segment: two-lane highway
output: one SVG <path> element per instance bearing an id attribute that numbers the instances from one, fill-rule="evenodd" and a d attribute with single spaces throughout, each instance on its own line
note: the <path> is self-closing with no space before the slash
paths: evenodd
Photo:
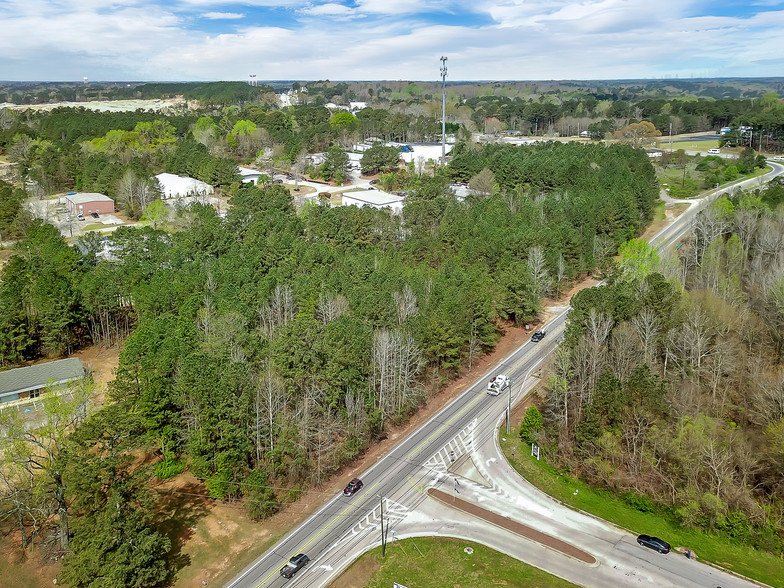
<path id="1" fill-rule="evenodd" d="M 566 311 L 548 324 L 548 334 L 541 343 L 525 343 L 477 383 L 449 403 L 420 428 L 400 443 L 381 460 L 360 476 L 364 482 L 364 488 L 352 497 L 336 496 L 249 567 L 228 586 L 232 588 L 254 588 L 264 586 L 281 586 L 287 583 L 318 586 L 333 578 L 335 568 L 341 568 L 369 545 L 380 540 L 380 510 L 383 497 L 385 523 L 390 520 L 390 534 L 394 529 L 395 521 L 411 516 L 419 502 L 426 498 L 423 491 L 436 471 L 446 462 L 472 450 L 472 444 L 488 442 L 494 434 L 497 416 L 509 402 L 506 392 L 494 398 L 486 394 L 487 383 L 493 374 L 505 373 L 511 377 L 515 394 L 519 393 L 523 378 L 553 347 L 565 323 Z M 279 570 L 290 557 L 299 553 L 305 553 L 312 559 L 309 565 L 288 581 L 279 576 Z M 464 443 L 453 443 L 451 450 L 443 450 L 476 418 L 478 423 Z M 439 451 L 443 452 L 441 463 L 426 467 L 428 460 Z"/>
<path id="2" fill-rule="evenodd" d="M 483 463 L 482 455 L 494 447 L 496 427 L 510 400 L 505 392 L 495 397 L 485 394 L 490 376 L 503 373 L 511 377 L 514 395 L 520 396 L 522 389 L 532 383 L 534 369 L 554 348 L 563 331 L 568 313 L 567 308 L 546 325 L 547 335 L 541 343 L 527 342 L 444 407 L 426 423 L 397 445 L 384 458 L 360 475 L 366 486 L 352 497 L 336 496 L 259 558 L 229 584 L 228 588 L 280 587 L 287 584 L 312 587 L 327 585 L 361 553 L 380 543 L 382 507 L 385 535 L 389 540 L 397 534 L 424 534 L 435 529 L 445 517 L 455 517 L 449 528 L 460 526 L 458 515 L 440 513 L 434 516 L 432 502 L 425 494 L 426 488 L 435 485 L 449 486 L 452 477 L 450 466 L 465 456 L 477 464 Z M 594 544 L 594 555 L 601 559 L 600 571 L 587 572 L 575 564 L 552 558 L 535 559 L 541 547 L 531 545 L 520 557 L 565 577 L 594 578 L 592 585 L 601 585 L 618 570 L 626 570 L 626 576 L 658 585 L 678 585 L 677 578 L 684 577 L 684 585 L 700 585 L 718 573 L 726 586 L 742 586 L 746 583 L 695 562 L 690 562 L 688 570 L 694 580 L 685 581 L 683 563 L 673 558 L 648 560 L 652 554 L 632 543 L 619 531 L 616 537 Z M 503 460 L 497 456 L 484 458 L 488 476 L 498 476 L 499 482 L 490 484 L 492 492 L 486 497 L 476 488 L 477 495 L 490 504 L 506 496 L 507 501 L 496 505 L 499 511 L 534 520 L 548 532 L 567 541 L 585 542 L 584 548 L 590 552 L 595 536 L 585 534 L 585 515 L 560 507 L 556 515 L 550 500 L 506 468 L 506 477 L 497 469 Z M 710 202 L 715 195 L 696 203 L 651 241 L 660 248 L 670 246 L 688 230 L 698 210 Z M 289 581 L 279 576 L 279 570 L 291 556 L 305 552 L 312 561 Z M 494 535 L 501 531 L 483 527 L 474 521 L 468 533 L 450 533 L 456 536 L 486 537 L 486 542 L 497 547 L 506 543 Z M 605 536 L 613 526 L 591 518 Z M 772 163 L 773 171 L 767 178 L 784 174 L 784 166 Z M 718 192 L 754 186 L 758 178 Z M 550 515 L 537 518 L 530 513 L 543 509 Z M 515 495 L 523 505 L 511 500 Z"/>

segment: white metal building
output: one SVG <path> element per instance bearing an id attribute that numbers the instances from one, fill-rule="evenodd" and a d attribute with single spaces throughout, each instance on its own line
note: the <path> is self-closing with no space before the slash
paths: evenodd
<path id="1" fill-rule="evenodd" d="M 173 198 L 179 198 L 189 196 L 204 196 L 212 194 L 214 190 L 213 186 L 199 180 L 185 176 L 180 176 L 169 173 L 162 173 L 155 176 L 158 181 L 161 188 L 161 192 L 164 199 Z"/>
<path id="2" fill-rule="evenodd" d="M 346 192 L 342 194 L 342 206 L 353 206 L 361 207 L 368 206 L 379 209 L 388 208 L 394 213 L 398 213 L 402 212 L 404 201 L 404 197 L 391 194 L 377 190 L 363 190 L 359 191 Z"/>

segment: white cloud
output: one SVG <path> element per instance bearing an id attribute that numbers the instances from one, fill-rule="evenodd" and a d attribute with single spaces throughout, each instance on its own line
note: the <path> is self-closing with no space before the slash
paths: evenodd
<path id="1" fill-rule="evenodd" d="M 354 15 L 355 11 L 351 8 L 342 4 L 334 3 L 330 2 L 325 4 L 315 5 L 308 6 L 298 11 L 301 14 L 312 16 L 333 16 L 342 17 Z"/>
<path id="2" fill-rule="evenodd" d="M 208 12 L 200 15 L 201 19 L 202 18 L 213 20 L 222 20 L 241 19 L 245 17 L 245 15 L 240 13 L 224 12 Z"/>
<path id="3" fill-rule="evenodd" d="M 247 79 L 248 72 L 256 73 L 259 79 L 437 79 L 442 54 L 449 58 L 449 79 L 591 79 L 656 77 L 665 75 L 784 76 L 779 37 L 784 25 L 784 11 L 745 8 L 734 15 L 724 5 L 718 17 L 700 0 L 584 0 L 580 2 L 565 0 L 372 0 L 307 2 L 303 0 L 245 0 L 241 13 L 222 11 L 237 6 L 221 0 L 182 0 L 165 4 L 157 0 L 119 0 L 113 5 L 101 0 L 0 0 L 4 8 L 0 52 L 3 56 L 2 77 L 10 79 L 157 79 Z"/>

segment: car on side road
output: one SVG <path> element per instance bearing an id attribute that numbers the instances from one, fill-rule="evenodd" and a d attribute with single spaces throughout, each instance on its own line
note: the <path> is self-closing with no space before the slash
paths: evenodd
<path id="1" fill-rule="evenodd" d="M 707 153 L 710 155 L 717 155 L 721 153 L 719 148 L 710 148 Z"/>
<path id="2" fill-rule="evenodd" d="M 639 545 L 655 550 L 662 554 L 670 553 L 671 548 L 670 544 L 659 538 L 643 534 L 638 536 L 637 541 Z"/>
<path id="3" fill-rule="evenodd" d="M 280 575 L 287 579 L 291 578 L 309 562 L 309 557 L 305 554 L 299 554 L 290 558 L 290 559 L 285 566 L 280 569 Z"/>
<path id="4" fill-rule="evenodd" d="M 499 374 L 492 378 L 491 379 L 488 385 L 487 394 L 493 396 L 497 396 L 506 389 L 509 385 L 509 377 L 503 374 Z"/>
<path id="5" fill-rule="evenodd" d="M 531 340 L 533 342 L 537 342 L 541 341 L 544 337 L 546 332 L 542 331 L 537 331 L 532 335 Z"/>
<path id="6" fill-rule="evenodd" d="M 350 496 L 354 494 L 360 490 L 363 486 L 362 480 L 358 478 L 353 478 L 343 490 L 343 494 L 346 496 Z"/>

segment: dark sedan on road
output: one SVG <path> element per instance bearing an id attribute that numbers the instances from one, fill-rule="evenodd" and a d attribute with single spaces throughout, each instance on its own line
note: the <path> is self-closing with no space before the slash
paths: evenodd
<path id="1" fill-rule="evenodd" d="M 638 536 L 637 541 L 639 545 L 647 547 L 656 550 L 660 553 L 665 554 L 670 552 L 671 548 L 670 544 L 659 538 L 643 534 Z"/>
<path id="2" fill-rule="evenodd" d="M 287 564 L 280 569 L 280 575 L 285 578 L 289 579 L 309 562 L 309 557 L 304 554 L 299 554 L 292 557 Z"/>
<path id="3" fill-rule="evenodd" d="M 537 342 L 541 341 L 544 337 L 546 332 L 542 331 L 537 331 L 532 335 L 531 340 L 533 342 Z"/>
<path id="4" fill-rule="evenodd" d="M 358 478 L 353 478 L 348 484 L 345 488 L 343 492 L 345 496 L 350 496 L 359 491 L 363 486 L 363 482 Z"/>

